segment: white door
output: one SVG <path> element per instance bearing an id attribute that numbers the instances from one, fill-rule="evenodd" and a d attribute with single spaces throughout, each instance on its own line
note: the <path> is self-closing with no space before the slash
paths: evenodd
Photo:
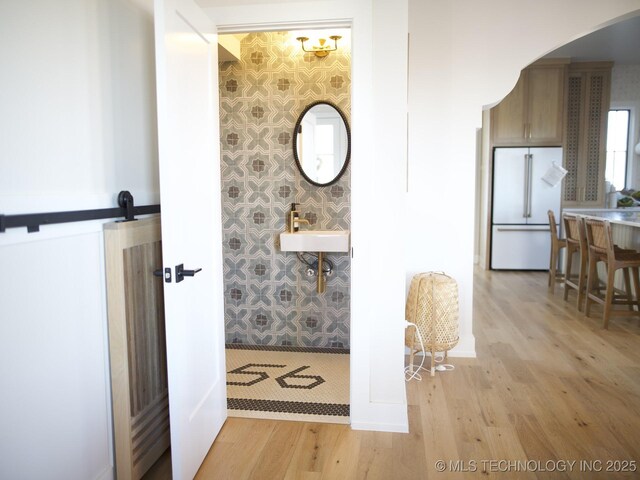
<path id="1" fill-rule="evenodd" d="M 493 224 L 527 224 L 528 179 L 526 169 L 528 148 L 497 148 L 494 152 L 493 185 Z"/>
<path id="2" fill-rule="evenodd" d="M 528 224 L 548 224 L 548 210 L 553 210 L 557 220 L 560 220 L 561 188 L 561 183 L 555 186 L 550 185 L 541 179 L 549 169 L 553 167 L 554 162 L 558 165 L 562 166 L 562 149 L 558 147 L 548 147 L 544 148 L 531 148 L 530 151 L 531 188 Z"/>
<path id="3" fill-rule="evenodd" d="M 163 265 L 172 269 L 172 282 L 164 284 L 167 357 L 173 478 L 177 480 L 193 478 L 226 418 L 226 381 L 225 376 L 221 229 L 216 226 L 216 219 L 221 219 L 217 65 L 217 42 L 215 26 L 192 0 L 155 0 L 155 21 L 159 154 L 162 224 Z M 181 264 L 188 270 L 203 269 L 178 283 L 175 267 Z"/>

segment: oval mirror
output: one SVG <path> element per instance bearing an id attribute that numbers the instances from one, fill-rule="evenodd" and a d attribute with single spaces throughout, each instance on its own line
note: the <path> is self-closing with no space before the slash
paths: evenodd
<path id="1" fill-rule="evenodd" d="M 350 156 L 350 132 L 346 118 L 343 113 L 338 107 L 327 101 L 319 101 L 308 105 L 299 117 L 295 126 L 293 138 L 293 149 L 297 166 L 304 178 L 310 183 L 317 186 L 327 186 L 336 182 L 343 174 L 347 167 Z"/>

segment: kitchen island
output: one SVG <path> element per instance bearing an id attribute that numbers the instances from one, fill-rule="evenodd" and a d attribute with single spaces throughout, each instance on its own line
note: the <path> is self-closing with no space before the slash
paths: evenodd
<path id="1" fill-rule="evenodd" d="M 640 227 L 640 207 L 630 207 L 626 208 L 606 209 L 564 209 L 563 212 L 576 214 L 591 218 L 608 220 L 613 224 L 630 226 L 631 227 Z"/>
<path id="2" fill-rule="evenodd" d="M 640 207 L 627 207 L 629 208 L 605 209 L 564 209 L 562 213 L 570 213 L 580 215 L 588 218 L 592 218 L 608 220 L 612 225 L 613 242 L 623 248 L 632 248 L 640 251 Z"/>
<path id="3" fill-rule="evenodd" d="M 640 250 L 640 207 L 627 207 L 629 208 L 606 209 L 563 209 L 561 213 L 568 213 L 580 215 L 589 218 L 608 220 L 612 226 L 612 234 L 614 243 L 622 248 Z M 616 272 L 615 286 L 618 288 L 623 288 L 622 271 Z M 605 279 L 603 266 L 599 264 L 598 269 L 600 278 Z M 564 260 L 562 267 L 564 272 Z"/>

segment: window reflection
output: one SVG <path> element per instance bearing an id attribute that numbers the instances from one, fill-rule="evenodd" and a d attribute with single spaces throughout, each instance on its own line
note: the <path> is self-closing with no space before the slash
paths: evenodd
<path id="1" fill-rule="evenodd" d="M 328 184 L 334 181 L 341 172 L 347 159 L 348 145 L 347 128 L 339 112 L 331 105 L 324 103 L 320 103 L 309 109 L 300 120 L 296 136 L 296 150 L 298 162 L 308 180 L 318 184 Z"/>

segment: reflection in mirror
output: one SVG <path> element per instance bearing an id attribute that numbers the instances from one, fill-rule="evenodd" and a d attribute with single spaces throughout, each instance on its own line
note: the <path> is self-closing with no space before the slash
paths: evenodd
<path id="1" fill-rule="evenodd" d="M 317 102 L 308 106 L 301 114 L 296 124 L 293 145 L 295 158 L 297 165 L 305 179 L 314 185 L 321 186 L 330 185 L 338 180 L 346 168 L 350 154 L 350 137 L 346 119 L 341 111 L 333 104 L 326 102 Z"/>

